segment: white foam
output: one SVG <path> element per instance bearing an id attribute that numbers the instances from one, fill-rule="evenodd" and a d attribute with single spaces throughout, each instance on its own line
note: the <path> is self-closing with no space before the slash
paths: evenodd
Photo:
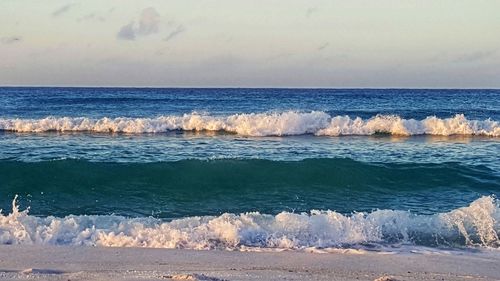
<path id="1" fill-rule="evenodd" d="M 492 197 L 481 197 L 467 206 L 450 212 L 431 215 L 418 215 L 404 211 L 380 210 L 369 213 L 355 213 L 351 215 L 345 215 L 332 211 L 314 211 L 298 214 L 283 212 L 276 215 L 267 215 L 256 212 L 240 214 L 225 214 L 215 217 L 191 217 L 165 222 L 152 218 L 127 218 L 119 216 L 68 216 L 63 218 L 51 217 L 38 217 L 29 215 L 28 210 L 20 211 L 14 200 L 12 212 L 6 215 L 0 215 L 0 244 L 85 245 L 99 246 L 210 249 L 218 248 L 236 250 L 289 249 L 336 248 L 344 246 L 362 245 L 366 243 L 410 245 L 482 246 L 496 248 L 500 247 L 500 210 L 497 200 Z"/>
<path id="2" fill-rule="evenodd" d="M 222 131 L 247 136 L 280 136 L 310 134 L 330 136 L 353 135 L 372 135 L 378 133 L 397 135 L 477 135 L 496 137 L 500 137 L 500 123 L 489 119 L 485 120 L 469 120 L 462 114 L 443 119 L 432 116 L 422 120 L 406 119 L 391 115 L 378 115 L 369 119 L 353 118 L 346 116 L 331 116 L 325 112 L 315 111 L 304 113 L 292 111 L 278 113 L 264 113 L 238 114 L 227 116 L 214 116 L 195 113 L 178 116 L 162 116 L 154 118 L 125 118 L 127 117 L 94 119 L 83 117 L 49 117 L 41 119 L 0 119 L 0 130 L 18 132 L 45 132 L 50 131 L 71 132 L 80 131 L 106 133 L 161 133 L 175 130 L 192 131 Z"/>

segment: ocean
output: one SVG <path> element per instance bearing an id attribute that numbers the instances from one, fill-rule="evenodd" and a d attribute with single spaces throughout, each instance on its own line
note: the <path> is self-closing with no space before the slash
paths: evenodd
<path id="1" fill-rule="evenodd" d="M 500 193 L 500 90 L 354 89 L 270 89 L 132 88 L 28 88 L 0 87 L 0 210 L 0 244 L 116 246 L 199 249 L 254 250 L 402 249 L 409 247 L 464 250 L 500 247 L 500 209 L 497 197 Z"/>

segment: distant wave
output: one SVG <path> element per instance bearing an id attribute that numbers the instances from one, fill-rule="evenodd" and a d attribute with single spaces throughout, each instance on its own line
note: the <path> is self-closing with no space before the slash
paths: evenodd
<path id="1" fill-rule="evenodd" d="M 11 214 L 0 215 L 0 244 L 55 245 L 73 245 L 135 247 L 244 250 L 330 248 L 360 246 L 369 244 L 392 245 L 414 245 L 460 247 L 500 247 L 500 210 L 497 199 L 486 196 L 473 201 L 469 206 L 433 215 L 416 215 L 405 211 L 379 210 L 368 213 L 356 213 L 345 215 L 332 211 L 313 211 L 298 214 L 283 212 L 276 215 L 267 215 L 256 212 L 239 214 L 226 213 L 215 217 L 190 217 L 167 222 L 151 218 L 128 218 L 117 216 L 91 216 L 41 217 L 29 216 L 28 210 L 20 211 L 14 199 Z"/>
<path id="2" fill-rule="evenodd" d="M 134 134 L 147 133 L 159 133 L 177 130 L 188 131 L 221 131 L 246 136 L 281 136 L 311 134 L 322 136 L 362 135 L 372 135 L 377 133 L 406 136 L 415 135 L 476 135 L 496 137 L 500 137 L 500 122 L 492 120 L 468 120 L 462 113 L 450 118 L 438 118 L 433 115 L 422 120 L 406 119 L 393 115 L 377 115 L 369 119 L 353 118 L 346 116 L 332 116 L 322 111 L 302 112 L 289 111 L 280 113 L 261 113 L 239 114 L 227 116 L 214 116 L 195 113 L 178 116 L 162 116 L 154 118 L 107 118 L 95 119 L 83 117 L 49 117 L 41 119 L 0 119 L 0 130 L 16 132 L 47 132 L 51 131 L 68 132 L 130 133 Z"/>

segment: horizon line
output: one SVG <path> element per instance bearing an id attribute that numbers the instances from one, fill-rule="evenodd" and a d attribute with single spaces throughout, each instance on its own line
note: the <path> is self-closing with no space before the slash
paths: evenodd
<path id="1" fill-rule="evenodd" d="M 276 89 L 319 90 L 385 90 L 383 89 L 390 90 L 500 90 L 500 87 L 497 88 L 493 87 L 421 87 L 325 87 L 317 86 L 319 87 L 309 86 L 300 87 L 278 86 L 201 86 L 133 86 L 125 85 L 127 86 L 95 85 L 0 85 L 0 88 L 86 88 L 93 89 L 106 88 L 129 89 Z"/>

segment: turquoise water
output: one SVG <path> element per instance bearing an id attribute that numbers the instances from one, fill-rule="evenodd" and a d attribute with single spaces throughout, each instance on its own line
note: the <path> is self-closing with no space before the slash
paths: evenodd
<path id="1" fill-rule="evenodd" d="M 451 162 L 438 164 L 380 163 L 368 163 L 341 158 L 309 159 L 296 161 L 248 160 L 184 160 L 172 162 L 138 163 L 107 163 L 76 160 L 61 160 L 26 163 L 14 161 L 0 161 L 0 172 L 3 176 L 2 190 L 10 199 L 16 194 L 22 195 L 32 209 L 31 214 L 63 216 L 70 214 L 116 214 L 133 217 L 150 216 L 169 219 L 190 216 L 219 215 L 225 212 L 234 213 L 257 211 L 273 215 L 282 211 L 303 212 L 313 209 L 334 210 L 344 213 L 355 211 L 371 211 L 375 209 L 391 209 L 410 210 L 416 213 L 428 214 L 465 206 L 481 195 L 495 194 L 500 188 L 500 175 L 484 165 L 472 167 Z"/>
<path id="2" fill-rule="evenodd" d="M 0 88 L 0 210 L 0 243 L 31 243 L 192 248 L 198 249 L 255 247 L 259 248 L 354 247 L 372 245 L 422 245 L 436 247 L 499 247 L 500 214 L 497 198 L 500 190 L 500 90 L 412 90 L 242 89 L 124 89 L 102 88 Z M 11 205 L 16 195 L 18 207 Z"/>

